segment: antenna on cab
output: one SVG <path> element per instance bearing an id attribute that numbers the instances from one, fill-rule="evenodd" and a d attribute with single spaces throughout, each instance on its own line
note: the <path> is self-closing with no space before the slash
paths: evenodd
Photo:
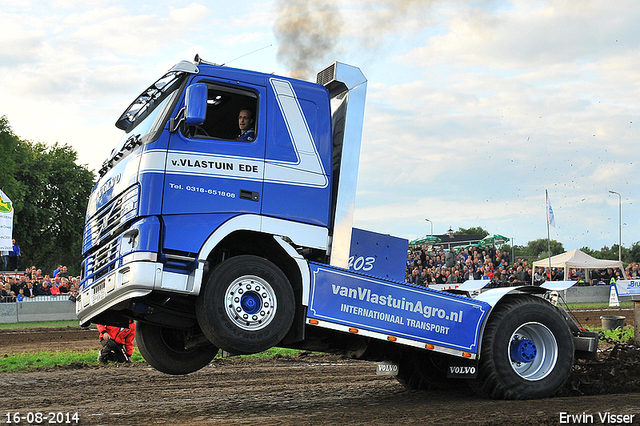
<path id="1" fill-rule="evenodd" d="M 224 66 L 234 61 L 244 57 L 252 54 L 270 47 L 272 47 L 272 44 L 268 44 L 270 45 L 265 46 L 248 53 L 242 55 L 231 60 L 227 62 L 222 64 L 221 66 Z"/>

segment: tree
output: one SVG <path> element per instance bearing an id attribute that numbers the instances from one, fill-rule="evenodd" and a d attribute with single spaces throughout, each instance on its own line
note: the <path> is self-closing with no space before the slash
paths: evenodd
<path id="1" fill-rule="evenodd" d="M 538 240 L 529 241 L 524 251 L 529 256 L 533 256 L 548 257 L 548 248 L 547 239 L 536 239 Z M 550 240 L 549 244 L 551 251 L 551 256 L 557 255 L 565 252 L 564 248 L 561 242 L 554 240 Z"/>
<path id="2" fill-rule="evenodd" d="M 465 229 L 460 227 L 457 231 L 453 232 L 454 235 L 480 235 L 484 238 L 490 233 L 481 227 L 479 226 L 477 227 L 473 227 Z"/>
<path id="3" fill-rule="evenodd" d="M 618 244 L 614 244 L 610 249 L 607 245 L 598 250 L 594 250 L 586 247 L 581 248 L 582 251 L 598 259 L 617 260 L 619 256 L 618 248 Z M 627 264 L 640 261 L 640 242 L 635 242 L 631 248 L 622 247 L 621 254 L 623 263 Z"/>
<path id="4" fill-rule="evenodd" d="M 1 147 L 0 154 L 4 161 L 4 172 L 0 177 L 0 186 L 11 199 L 14 206 L 14 224 L 13 235 L 21 249 L 20 267 L 25 267 L 33 265 L 50 273 L 59 264 L 66 265 L 72 274 L 78 275 L 82 258 L 81 252 L 85 213 L 88 199 L 95 180 L 93 173 L 84 166 L 76 164 L 78 153 L 69 146 L 56 143 L 49 148 L 46 144 L 20 140 L 12 131 L 5 115 L 0 120 L 0 137 Z"/>
<path id="5" fill-rule="evenodd" d="M 518 245 L 517 244 L 512 247 L 510 244 L 505 244 L 500 247 L 500 250 L 505 251 L 511 255 L 512 252 L 515 258 L 526 256 L 527 256 L 526 246 Z"/>
<path id="6" fill-rule="evenodd" d="M 628 255 L 624 257 L 625 262 L 629 263 L 634 262 L 640 262 L 640 242 L 635 242 L 628 251 Z"/>
<path id="7" fill-rule="evenodd" d="M 24 184 L 17 180 L 14 173 L 18 169 L 22 159 L 27 157 L 28 155 L 24 145 L 14 133 L 10 126 L 6 115 L 0 118 L 0 159 L 2 159 L 2 173 L 0 173 L 0 188 L 10 197 L 15 208 L 21 205 L 18 194 L 24 193 Z"/>
<path id="8" fill-rule="evenodd" d="M 585 246 L 585 247 L 580 248 L 580 251 L 584 252 L 584 253 L 597 258 L 596 254 L 596 251 L 590 248 Z"/>

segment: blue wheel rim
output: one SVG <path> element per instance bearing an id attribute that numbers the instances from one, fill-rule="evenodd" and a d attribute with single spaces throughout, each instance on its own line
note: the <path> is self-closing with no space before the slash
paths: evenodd
<path id="1" fill-rule="evenodd" d="M 511 343 L 511 358 L 513 362 L 528 363 L 533 362 L 537 354 L 537 349 L 535 344 L 532 340 L 528 339 L 523 339 L 519 340 L 513 340 Z"/>
<path id="2" fill-rule="evenodd" d="M 247 314 L 252 315 L 256 313 L 261 309 L 262 305 L 260 295 L 254 292 L 249 292 L 242 295 L 240 302 L 242 308 Z"/>

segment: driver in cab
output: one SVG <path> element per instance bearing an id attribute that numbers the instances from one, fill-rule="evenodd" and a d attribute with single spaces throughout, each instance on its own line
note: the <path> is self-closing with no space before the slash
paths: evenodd
<path id="1" fill-rule="evenodd" d="M 255 138 L 254 122 L 253 115 L 251 111 L 247 109 L 244 109 L 239 112 L 238 121 L 240 132 L 241 133 L 237 136 L 237 140 L 242 141 L 253 141 Z"/>

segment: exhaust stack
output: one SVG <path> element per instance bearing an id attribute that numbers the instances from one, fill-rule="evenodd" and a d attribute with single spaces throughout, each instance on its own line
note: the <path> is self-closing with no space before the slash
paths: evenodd
<path id="1" fill-rule="evenodd" d="M 330 93 L 331 103 L 333 138 L 333 178 L 332 223 L 329 245 L 330 265 L 339 267 L 347 268 L 349 258 L 360 152 L 366 95 L 367 81 L 359 68 L 337 62 L 318 73 L 316 82 L 325 86 Z"/>

